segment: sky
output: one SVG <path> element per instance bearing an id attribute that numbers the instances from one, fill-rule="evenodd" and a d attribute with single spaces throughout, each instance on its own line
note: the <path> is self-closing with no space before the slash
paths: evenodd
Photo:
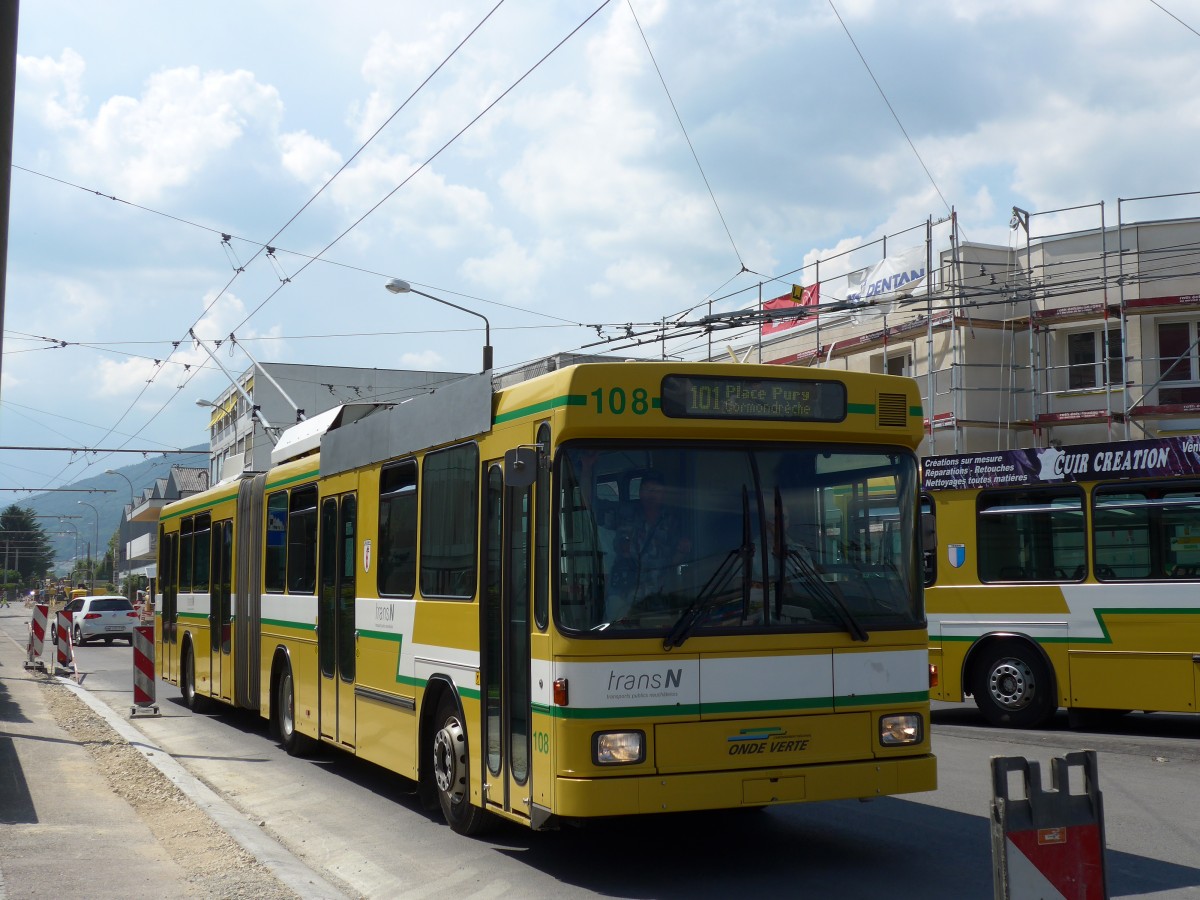
<path id="1" fill-rule="evenodd" d="M 647 339 L 656 322 L 687 322 L 707 313 L 744 309 L 789 290 L 821 258 L 865 266 L 859 247 L 955 214 L 966 239 L 1006 246 L 1012 207 L 1030 210 L 1046 232 L 1098 226 L 1101 209 L 1115 223 L 1117 200 L 1197 191 L 1196 148 L 1200 146 L 1200 0 L 878 0 L 508 0 L 170 3 L 27 0 L 21 5 L 0 412 L 0 446 L 75 448 L 74 452 L 0 450 L 0 489 L 52 488 L 136 462 L 146 453 L 206 442 L 209 413 L 194 402 L 217 397 L 230 384 L 208 351 L 233 373 L 263 361 L 471 372 L 479 368 L 486 316 L 498 371 L 559 351 L 696 359 L 707 351 L 707 338 Z M 1200 215 L 1200 196 L 1125 203 L 1124 221 Z M 478 314 L 383 289 L 392 277 Z M 714 346 L 754 339 L 723 331 Z"/>

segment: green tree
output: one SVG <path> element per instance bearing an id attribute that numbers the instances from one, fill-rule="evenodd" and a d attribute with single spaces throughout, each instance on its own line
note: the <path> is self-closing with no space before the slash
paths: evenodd
<path id="1" fill-rule="evenodd" d="M 53 563 L 53 553 L 48 537 L 31 510 L 14 504 L 0 511 L 0 540 L 3 544 L 4 559 L 0 567 L 20 573 L 21 581 L 27 583 L 44 578 L 50 570 Z"/>

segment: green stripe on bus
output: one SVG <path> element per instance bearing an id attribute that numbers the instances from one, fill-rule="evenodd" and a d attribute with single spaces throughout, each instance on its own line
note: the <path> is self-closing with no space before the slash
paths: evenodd
<path id="1" fill-rule="evenodd" d="M 535 415 L 566 406 L 585 406 L 587 402 L 587 395 L 575 395 L 570 394 L 558 396 L 554 398 L 504 413 L 496 415 L 493 421 L 493 426 L 527 416 Z"/>
<path id="2" fill-rule="evenodd" d="M 877 412 L 875 404 L 857 403 L 847 403 L 847 412 L 853 414 L 873 415 Z"/>
<path id="3" fill-rule="evenodd" d="M 361 638 L 368 638 L 389 641 L 393 641 L 399 644 L 403 642 L 403 635 L 395 632 L 386 632 L 367 630 L 360 630 L 359 634 Z"/>
<path id="4" fill-rule="evenodd" d="M 236 500 L 238 493 L 236 490 L 215 498 L 210 498 L 164 515 L 160 515 L 159 522 L 167 521 L 184 516 L 191 515 L 212 508 L 221 503 Z M 287 479 L 283 479 L 266 485 L 266 490 L 277 489 L 295 482 L 315 478 L 318 474 L 318 470 L 312 469 Z"/>
<path id="5" fill-rule="evenodd" d="M 268 480 L 264 486 L 264 490 L 268 491 L 292 484 L 296 482 L 318 477 L 319 473 L 319 469 L 311 469 L 288 478 L 275 481 Z"/>
<path id="6" fill-rule="evenodd" d="M 207 510 L 213 508 L 218 504 L 235 500 L 237 496 L 236 491 L 216 498 L 211 498 L 205 501 L 194 504 L 166 515 L 160 515 L 159 522 L 161 522 Z"/>
<path id="7" fill-rule="evenodd" d="M 835 703 L 832 697 L 816 697 L 814 698 L 793 698 L 755 701 L 735 701 L 715 703 L 701 703 L 701 709 L 704 714 L 725 713 L 783 713 L 821 708 L 831 709 Z"/>
<path id="8" fill-rule="evenodd" d="M 667 716 L 696 716 L 700 714 L 700 706 L 696 704 L 687 704 L 639 707 L 592 708 L 550 707 L 535 703 L 533 710 L 552 717 L 568 719 L 631 718 L 641 718 Z"/>
<path id="9" fill-rule="evenodd" d="M 1076 644 L 1114 644 L 1105 617 L 1131 615 L 1164 616 L 1180 615 L 1189 616 L 1200 616 L 1200 608 L 1184 608 L 1129 607 L 1125 608 L 1095 608 L 1093 611 L 1102 634 L 1098 636 L 1040 636 L 1029 634 L 1024 635 L 1039 644 L 1055 645 Z M 985 632 L 981 629 L 979 634 L 969 635 L 945 635 L 931 637 L 931 646 L 938 646 L 936 642 L 947 643 L 971 643 L 981 639 L 992 631 Z"/>
<path id="10" fill-rule="evenodd" d="M 299 622 L 263 618 L 260 625 L 278 628 L 292 628 L 307 631 L 315 632 L 316 628 L 315 623 Z"/>
<path id="11" fill-rule="evenodd" d="M 867 706 L 919 703 L 929 702 L 929 690 L 920 691 L 842 696 L 835 698 L 836 707 L 859 706 Z"/>
<path id="12" fill-rule="evenodd" d="M 428 687 L 428 679 L 417 678 L 397 675 L 396 682 L 403 685 L 424 690 Z M 457 691 L 462 698 L 475 700 L 478 701 L 481 697 L 481 693 L 479 689 L 464 686 L 460 684 L 456 684 Z"/>
<path id="13" fill-rule="evenodd" d="M 909 414 L 910 416 L 923 418 L 923 407 L 919 405 L 909 407 Z"/>

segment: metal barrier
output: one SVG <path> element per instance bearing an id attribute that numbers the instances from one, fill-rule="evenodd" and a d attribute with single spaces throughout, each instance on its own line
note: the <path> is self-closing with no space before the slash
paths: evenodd
<path id="1" fill-rule="evenodd" d="M 133 660 L 133 703 L 130 714 L 132 718 L 142 713 L 151 716 L 159 716 L 159 708 L 156 702 L 156 690 L 154 646 L 154 625 L 140 625 L 134 627 L 132 638 Z"/>
<path id="2" fill-rule="evenodd" d="M 1104 855 L 1105 843 L 1102 797 L 1098 786 L 1095 751 L 1084 750 L 1051 760 L 1051 789 L 1042 789 L 1040 767 L 1023 758 L 992 757 L 993 782 L 992 831 L 994 897 L 998 900 L 1105 900 L 1108 896 Z M 1024 797 L 1010 797 L 1010 774 L 1018 771 L 1023 777 Z M 1078 767 L 1082 772 L 1083 792 L 1071 793 L 1070 771 Z"/>
<path id="3" fill-rule="evenodd" d="M 45 671 L 43 656 L 48 614 L 48 606 L 44 604 L 36 604 L 33 609 L 33 614 L 29 629 L 29 640 L 27 646 L 27 658 L 24 664 L 26 670 L 35 670 Z"/>

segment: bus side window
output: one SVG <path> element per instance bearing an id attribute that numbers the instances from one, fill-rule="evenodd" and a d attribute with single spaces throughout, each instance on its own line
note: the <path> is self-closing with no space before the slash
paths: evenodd
<path id="1" fill-rule="evenodd" d="M 311 594 L 315 591 L 317 554 L 317 486 L 313 484 L 292 489 L 288 513 L 287 556 L 287 587 L 289 593 Z"/>
<path id="2" fill-rule="evenodd" d="M 937 573 L 937 548 L 936 515 L 932 501 L 927 497 L 922 497 L 920 514 L 924 584 L 929 587 L 936 581 Z"/>
<path id="3" fill-rule="evenodd" d="M 380 481 L 378 590 L 381 595 L 411 596 L 415 593 L 417 565 L 416 560 L 418 511 L 417 506 L 417 465 L 415 460 L 408 460 L 384 467 Z"/>
<path id="4" fill-rule="evenodd" d="M 268 496 L 266 515 L 267 523 L 265 540 L 264 583 L 266 592 L 282 593 L 285 589 L 288 516 L 288 496 L 286 491 L 279 491 Z"/>

